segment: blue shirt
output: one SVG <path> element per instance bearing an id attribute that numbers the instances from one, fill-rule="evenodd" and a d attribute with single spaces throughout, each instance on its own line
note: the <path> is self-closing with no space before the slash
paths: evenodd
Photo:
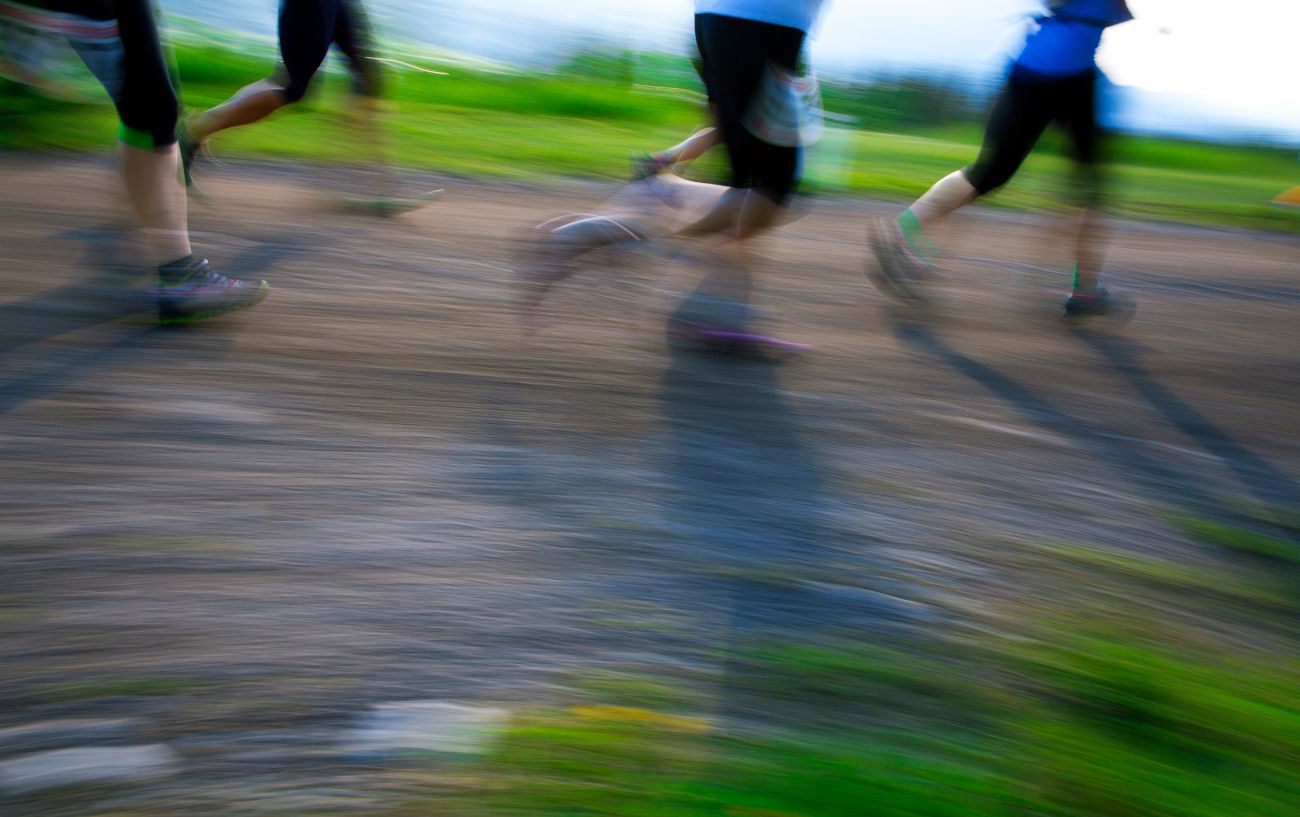
<path id="1" fill-rule="evenodd" d="M 1034 75 L 1047 78 L 1057 78 L 1076 75 L 1094 67 L 1096 54 L 1104 29 L 1132 19 L 1124 3 L 1114 0 L 1065 0 L 1048 3 L 1049 13 L 1039 19 L 1039 28 L 1029 35 L 1021 52 L 1014 63 L 1013 71 L 1018 74 Z"/>
<path id="2" fill-rule="evenodd" d="M 797 29 L 806 33 L 810 30 L 817 18 L 822 4 L 822 0 L 696 0 L 695 7 L 696 14 L 715 14 L 768 23 Z"/>

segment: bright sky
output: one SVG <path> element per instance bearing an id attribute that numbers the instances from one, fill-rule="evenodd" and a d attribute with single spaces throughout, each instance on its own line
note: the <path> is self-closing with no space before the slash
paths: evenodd
<path id="1" fill-rule="evenodd" d="M 1188 131 L 1269 130 L 1300 142 L 1300 0 L 1128 0 L 1138 20 L 1109 30 L 1098 60 L 1114 82 L 1136 89 L 1124 106 L 1130 125 Z M 566 32 L 584 30 L 633 47 L 685 50 L 690 39 L 694 0 L 362 0 L 388 33 L 509 61 L 527 61 L 553 46 L 561 48 Z M 1021 38 L 1027 16 L 1043 8 L 1038 0 L 828 0 L 822 23 L 811 44 L 813 62 L 824 74 L 883 68 L 932 68 L 996 75 Z M 164 10 L 273 31 L 276 0 L 161 0 Z"/>
<path id="2" fill-rule="evenodd" d="M 1177 94 L 1188 103 L 1226 117 L 1239 118 L 1246 122 L 1274 123 L 1294 134 L 1300 134 L 1300 7 L 1300 0 L 1163 0 L 1129 0 L 1137 20 L 1113 30 L 1104 42 L 1099 61 L 1114 82 L 1154 92 Z"/>
<path id="3" fill-rule="evenodd" d="M 1189 123 L 1239 123 L 1242 129 L 1268 128 L 1286 132 L 1300 141 L 1300 0 L 1129 0 L 1136 21 L 1109 30 L 1098 60 L 1115 83 L 1155 94 L 1138 94 L 1133 102 L 1136 114 L 1147 108 L 1151 125 L 1171 116 Z M 1043 7 L 1035 0 L 828 0 L 822 23 L 811 45 L 814 64 L 830 70 L 923 66 L 994 74 L 1019 42 L 1026 18 Z M 694 0 L 545 0 L 550 13 L 648 44 L 684 41 L 688 36 Z M 504 0 L 509 6 L 522 7 L 530 0 Z"/>

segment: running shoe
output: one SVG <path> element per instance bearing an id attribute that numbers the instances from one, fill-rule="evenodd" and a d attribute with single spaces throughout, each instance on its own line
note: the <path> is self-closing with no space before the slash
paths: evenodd
<path id="1" fill-rule="evenodd" d="M 925 282 L 933 275 L 929 266 L 908 249 L 896 226 L 890 220 L 876 220 L 868 225 L 868 244 L 875 258 L 874 268 L 868 266 L 867 275 L 883 293 L 900 300 L 917 304 L 924 304 L 930 302 L 925 290 Z"/>
<path id="2" fill-rule="evenodd" d="M 669 316 L 667 322 L 667 337 L 671 347 L 706 351 L 748 357 L 764 357 L 782 356 L 809 350 L 808 345 L 752 332 L 751 326 L 763 322 L 763 316 L 746 303 L 717 296 L 693 293 Z"/>
<path id="3" fill-rule="evenodd" d="M 630 158 L 631 180 L 638 181 L 657 176 L 672 166 L 673 162 L 662 154 L 655 154 L 643 153 L 634 155 Z"/>
<path id="4" fill-rule="evenodd" d="M 1116 298 L 1104 287 L 1098 286 L 1093 290 L 1082 293 L 1076 292 L 1070 295 L 1064 302 L 1061 313 L 1063 318 L 1079 318 L 1112 314 L 1119 305 Z"/>
<path id="5" fill-rule="evenodd" d="M 667 333 L 670 345 L 678 347 L 693 347 L 710 351 L 739 356 L 768 358 L 805 352 L 812 348 L 809 344 L 801 343 L 749 332 L 713 327 L 687 321 L 677 317 L 671 317 L 668 322 Z"/>
<path id="6" fill-rule="evenodd" d="M 266 281 L 250 282 L 221 275 L 210 270 L 207 259 L 198 259 L 176 280 L 160 280 L 156 292 L 160 322 L 164 324 L 178 324 L 191 322 L 254 306 L 266 297 L 270 288 Z"/>

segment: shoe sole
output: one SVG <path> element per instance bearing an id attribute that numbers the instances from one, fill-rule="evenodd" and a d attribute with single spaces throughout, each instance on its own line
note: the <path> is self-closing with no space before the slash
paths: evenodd
<path id="1" fill-rule="evenodd" d="M 175 326 L 193 323 L 250 308 L 262 302 L 269 295 L 270 288 L 266 281 L 262 283 L 248 298 L 211 307 L 183 311 L 168 307 L 163 303 L 159 302 L 158 323 L 164 326 Z"/>
<path id="2" fill-rule="evenodd" d="M 1110 299 L 1103 307 L 1089 311 L 1070 313 L 1062 311 L 1061 318 L 1066 321 L 1072 323 L 1084 321 L 1093 318 L 1108 318 L 1117 322 L 1125 323 L 1131 320 L 1136 313 L 1136 303 L 1134 299 L 1126 296 L 1112 294 Z"/>
<path id="3" fill-rule="evenodd" d="M 812 349 L 811 345 L 753 333 L 713 329 L 676 319 L 669 322 L 667 334 L 670 347 L 685 348 L 744 357 L 758 357 L 762 358 L 781 357 L 803 353 Z"/>

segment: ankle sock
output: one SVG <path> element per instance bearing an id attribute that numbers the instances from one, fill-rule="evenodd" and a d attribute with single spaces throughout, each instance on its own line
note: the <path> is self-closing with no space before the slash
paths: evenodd
<path id="1" fill-rule="evenodd" d="M 1076 261 L 1073 268 L 1071 291 L 1073 295 L 1087 298 L 1099 295 L 1104 289 L 1099 278 L 1091 287 L 1082 287 L 1081 283 L 1079 265 Z"/>
<path id="2" fill-rule="evenodd" d="M 195 255 L 191 254 L 158 267 L 158 274 L 161 281 L 166 284 L 176 284 L 185 280 L 193 270 L 196 260 Z"/>
<path id="3" fill-rule="evenodd" d="M 897 223 L 904 239 L 911 251 L 928 264 L 937 254 L 937 248 L 933 242 L 925 233 L 919 220 L 909 208 L 897 217 Z"/>

